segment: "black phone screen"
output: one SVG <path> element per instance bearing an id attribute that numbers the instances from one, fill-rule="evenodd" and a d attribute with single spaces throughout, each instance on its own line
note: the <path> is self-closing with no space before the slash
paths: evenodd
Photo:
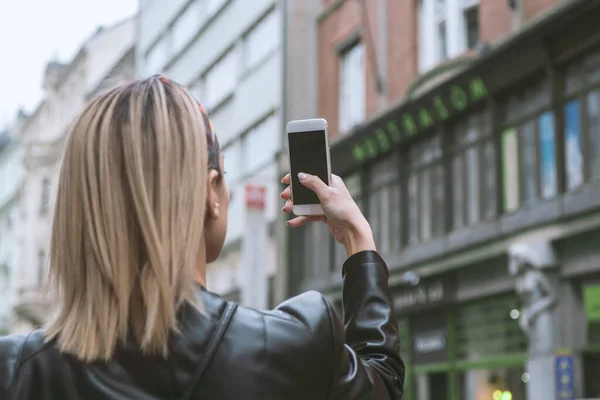
<path id="1" fill-rule="evenodd" d="M 288 132 L 289 150 L 292 186 L 293 203 L 296 205 L 301 205 L 320 204 L 319 199 L 315 193 L 301 184 L 298 178 L 298 173 L 302 172 L 318 176 L 323 182 L 328 183 L 329 177 L 327 162 L 327 152 L 325 136 L 325 131 L 319 130 L 320 131 Z"/>

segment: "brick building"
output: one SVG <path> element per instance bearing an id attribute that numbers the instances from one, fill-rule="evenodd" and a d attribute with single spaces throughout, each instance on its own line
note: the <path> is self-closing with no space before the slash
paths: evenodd
<path id="1" fill-rule="evenodd" d="M 324 0 L 317 20 L 318 116 L 328 119 L 333 172 L 343 177 L 373 227 L 379 249 L 390 265 L 390 283 L 403 341 L 401 350 L 407 365 L 406 400 L 430 400 L 528 399 L 600 397 L 600 247 L 596 245 L 600 227 L 600 59 L 599 1 L 584 0 Z M 290 295 L 311 288 L 320 290 L 339 303 L 340 269 L 345 254 L 320 224 L 291 232 L 290 251 L 288 286 Z"/>

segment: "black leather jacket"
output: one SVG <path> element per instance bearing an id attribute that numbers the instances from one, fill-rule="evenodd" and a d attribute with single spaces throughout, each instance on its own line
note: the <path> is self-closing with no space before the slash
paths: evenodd
<path id="1" fill-rule="evenodd" d="M 173 338 L 168 359 L 143 356 L 132 347 L 120 349 L 111 362 L 84 364 L 69 356 L 60 353 L 53 343 L 43 343 L 43 331 L 37 331 L 25 336 L 11 336 L 0 338 L 0 400 L 11 400 L 134 399 L 138 400 L 181 399 L 187 390 L 193 399 L 213 400 L 224 399 L 240 400 L 267 399 L 287 400 L 346 399 L 398 399 L 402 398 L 405 368 L 400 356 L 397 324 L 388 287 L 388 270 L 382 258 L 375 252 L 360 252 L 347 259 L 343 267 L 344 284 L 343 289 L 344 324 L 338 317 L 332 307 L 322 295 L 316 292 L 308 292 L 286 301 L 273 311 L 267 312 L 241 307 L 236 309 L 212 359 L 201 379 L 194 381 L 194 373 L 201 364 L 209 342 L 227 303 L 217 295 L 199 288 L 206 312 L 204 316 L 188 307 L 182 314 L 182 335 Z"/>

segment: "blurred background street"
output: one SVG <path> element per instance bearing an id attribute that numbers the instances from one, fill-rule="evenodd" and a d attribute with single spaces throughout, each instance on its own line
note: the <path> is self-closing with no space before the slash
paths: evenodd
<path id="1" fill-rule="evenodd" d="M 226 178 L 232 192 L 227 241 L 221 257 L 206 271 L 209 289 L 241 304 L 265 309 L 308 289 L 320 290 L 341 310 L 341 268 L 345 253 L 321 223 L 290 231 L 280 210 L 280 179 L 288 170 L 285 126 L 288 120 L 321 117 L 328 121 L 333 173 L 341 175 L 373 227 L 378 247 L 390 267 L 390 283 L 402 341 L 400 351 L 407 365 L 406 400 L 566 400 L 600 398 L 600 24 L 600 0 L 87 0 L 25 0 L 6 4 L 0 18 L 1 87 L 0 94 L 0 335 L 40 328 L 53 313 L 53 300 L 44 292 L 52 208 L 66 135 L 75 117 L 95 94 L 124 79 L 160 73 L 187 87 L 209 112 L 225 158 Z"/>

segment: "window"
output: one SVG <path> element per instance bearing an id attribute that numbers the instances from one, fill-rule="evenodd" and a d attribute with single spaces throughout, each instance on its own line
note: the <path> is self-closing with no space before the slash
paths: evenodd
<path id="1" fill-rule="evenodd" d="M 587 115 L 589 131 L 589 151 L 590 177 L 593 179 L 600 179 L 600 90 L 591 91 L 587 96 Z"/>
<path id="2" fill-rule="evenodd" d="M 522 167 L 521 173 L 522 175 L 522 202 L 525 204 L 529 204 L 535 201 L 536 197 L 536 188 L 537 184 L 536 175 L 536 153 L 535 122 L 530 120 L 523 124 L 521 128 L 521 142 L 522 144 L 520 148 L 521 152 L 520 156 Z"/>
<path id="3" fill-rule="evenodd" d="M 457 339 L 456 358 L 463 360 L 477 360 L 483 357 L 489 358 L 506 356 L 510 354 L 524 354 L 527 349 L 527 338 L 519 326 L 518 320 L 511 318 L 511 310 L 519 309 L 519 299 L 513 294 L 497 296 L 462 305 L 456 312 L 456 333 Z"/>
<path id="4" fill-rule="evenodd" d="M 572 190 L 583 183 L 583 157 L 581 143 L 580 100 L 574 100 L 567 104 L 565 108 L 565 155 L 566 177 L 566 185 L 568 190 Z"/>
<path id="5" fill-rule="evenodd" d="M 489 116 L 488 112 L 471 116 L 455 126 L 453 140 L 452 174 L 453 208 L 453 227 L 458 228 L 476 223 L 483 219 L 495 217 L 495 194 L 496 190 L 495 163 L 495 156 L 490 127 Z"/>
<path id="6" fill-rule="evenodd" d="M 539 123 L 540 158 L 541 176 L 540 175 L 541 185 L 541 192 L 542 198 L 549 198 L 555 196 L 557 192 L 557 176 L 555 150 L 555 140 L 554 117 L 553 112 L 547 112 L 540 116 Z"/>
<path id="7" fill-rule="evenodd" d="M 446 0 L 436 0 L 436 5 L 435 14 L 437 29 L 437 61 L 439 62 L 444 60 L 448 58 L 447 28 L 446 27 L 447 9 Z"/>
<path id="8" fill-rule="evenodd" d="M 227 0 L 206 0 L 206 11 L 209 17 L 213 15 L 219 11 L 225 4 Z"/>
<path id="9" fill-rule="evenodd" d="M 468 8 L 464 9 L 463 14 L 465 28 L 466 46 L 469 50 L 475 48 L 479 41 L 479 6 L 475 5 Z"/>
<path id="10" fill-rule="evenodd" d="M 368 216 L 379 251 L 383 254 L 387 254 L 399 251 L 401 242 L 401 228 L 399 166 L 397 155 L 387 157 L 383 160 L 373 165 L 370 172 L 369 207 Z"/>
<path id="11" fill-rule="evenodd" d="M 422 72 L 430 69 L 449 58 L 456 57 L 467 50 L 475 47 L 479 41 L 480 32 L 479 21 L 479 0 L 420 0 L 419 9 L 419 65 Z"/>
<path id="12" fill-rule="evenodd" d="M 256 25 L 245 37 L 243 47 L 244 68 L 247 70 L 251 69 L 262 61 L 268 55 L 278 47 L 280 38 L 279 14 L 276 10 L 271 12 Z"/>
<path id="13" fill-rule="evenodd" d="M 565 88 L 567 99 L 564 110 L 565 148 L 565 160 L 566 190 L 572 190 L 578 188 L 585 182 L 600 179 L 600 87 L 600 51 L 586 56 L 569 66 L 566 72 L 566 84 Z"/>
<path id="14" fill-rule="evenodd" d="M 433 138 L 412 147 L 409 155 L 410 171 L 408 181 L 409 234 L 408 241 L 410 245 L 421 241 L 427 240 L 444 233 L 445 205 L 444 200 L 445 182 L 442 161 L 442 152 L 440 136 L 439 134 Z"/>
<path id="15" fill-rule="evenodd" d="M 160 73 L 165 65 L 169 56 L 170 48 L 170 44 L 168 38 L 168 36 L 164 36 L 157 42 L 147 55 L 146 60 L 146 66 L 148 74 Z"/>
<path id="16" fill-rule="evenodd" d="M 204 98 L 206 108 L 212 110 L 218 106 L 229 96 L 232 94 L 237 83 L 237 64 L 234 50 L 231 50 L 207 72 L 205 77 Z"/>
<path id="17" fill-rule="evenodd" d="M 50 179 L 46 178 L 44 178 L 42 182 L 41 193 L 41 195 L 40 214 L 44 214 L 48 212 L 50 204 Z"/>
<path id="18" fill-rule="evenodd" d="M 557 173 L 556 168 L 555 145 L 554 113 L 546 110 L 550 107 L 550 95 L 548 87 L 543 80 L 536 84 L 524 89 L 504 101 L 502 112 L 505 126 L 502 136 L 502 143 L 503 209 L 507 212 L 513 211 L 522 206 L 530 205 L 541 199 L 548 199 L 557 195 Z"/>
<path id="19" fill-rule="evenodd" d="M 279 139 L 278 135 L 277 118 L 273 115 L 261 122 L 255 127 L 248 131 L 244 139 L 244 171 L 249 173 L 255 170 L 275 161 L 275 157 L 278 149 Z"/>
<path id="20" fill-rule="evenodd" d="M 173 51 L 177 52 L 184 48 L 199 30 L 202 20 L 202 2 L 195 0 L 188 6 L 184 12 L 174 24 L 172 28 L 172 43 Z"/>
<path id="21" fill-rule="evenodd" d="M 38 282 L 38 286 L 41 287 L 43 286 L 45 278 L 46 266 L 46 254 L 44 250 L 39 250 L 38 255 L 38 272 L 37 276 Z"/>
<path id="22" fill-rule="evenodd" d="M 364 51 L 362 43 L 358 43 L 342 54 L 340 64 L 340 82 L 339 105 L 339 129 L 342 133 L 347 132 L 364 120 L 365 116 L 365 83 L 366 79 L 365 72 Z"/>
<path id="23" fill-rule="evenodd" d="M 505 131 L 502 135 L 502 167 L 504 203 L 504 211 L 509 212 L 516 210 L 519 205 L 519 181 L 518 148 L 516 130 L 512 128 Z"/>

